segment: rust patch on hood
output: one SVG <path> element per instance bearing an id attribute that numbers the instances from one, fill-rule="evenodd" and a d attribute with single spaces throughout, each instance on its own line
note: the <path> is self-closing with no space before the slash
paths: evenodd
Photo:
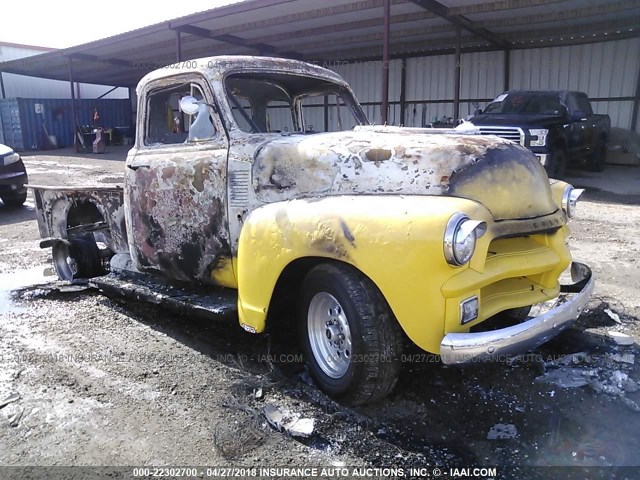
<path id="1" fill-rule="evenodd" d="M 375 162 L 379 162 L 387 160 L 391 157 L 392 153 L 391 150 L 379 148 L 374 148 L 376 149 L 371 149 L 366 152 L 365 156 L 367 160 Z"/>

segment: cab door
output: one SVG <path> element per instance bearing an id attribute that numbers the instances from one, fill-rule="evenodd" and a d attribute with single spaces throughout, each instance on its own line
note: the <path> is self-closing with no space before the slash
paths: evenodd
<path id="1" fill-rule="evenodd" d="M 128 155 L 126 169 L 126 191 L 125 196 L 130 248 L 134 264 L 140 271 L 153 271 L 175 280 L 214 283 L 225 283 L 216 280 L 216 270 L 230 265 L 231 252 L 229 242 L 226 179 L 228 155 L 228 141 L 208 82 L 201 75 L 191 74 L 162 79 L 148 83 L 140 94 L 138 113 L 145 122 L 139 122 L 135 148 Z M 185 96 L 195 96 L 201 103 L 197 115 L 189 116 L 179 110 L 179 100 Z"/>

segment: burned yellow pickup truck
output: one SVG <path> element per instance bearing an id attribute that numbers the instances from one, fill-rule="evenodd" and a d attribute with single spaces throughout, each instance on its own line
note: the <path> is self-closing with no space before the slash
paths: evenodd
<path id="1" fill-rule="evenodd" d="M 461 364 L 531 350 L 563 330 L 580 315 L 595 285 L 589 267 L 572 261 L 567 244 L 567 226 L 580 192 L 567 183 L 549 180 L 539 161 L 526 149 L 501 138 L 448 131 L 370 125 L 349 86 L 334 72 L 299 61 L 251 57 L 212 57 L 174 65 L 148 74 L 137 86 L 138 118 L 135 144 L 127 156 L 123 188 L 87 187 L 33 187 L 43 247 L 52 247 L 54 264 L 61 279 L 86 278 L 105 291 L 137 287 L 141 297 L 166 305 L 190 305 L 197 314 L 232 315 L 246 331 L 260 333 L 289 314 L 295 318 L 310 372 L 324 391 L 353 405 L 379 399 L 392 391 L 401 366 L 403 345 L 410 341 L 448 364 Z M 512 318 L 510 326 L 481 332 L 481 324 L 499 314 Z M 535 317 L 529 317 L 529 306 L 559 298 L 558 305 Z M 574 284 L 561 286 L 558 279 L 571 263 Z"/>

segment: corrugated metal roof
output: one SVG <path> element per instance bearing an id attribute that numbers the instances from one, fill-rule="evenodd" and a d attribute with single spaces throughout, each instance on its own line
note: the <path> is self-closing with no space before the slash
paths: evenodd
<path id="1" fill-rule="evenodd" d="M 384 0 L 326 0 L 320 3 L 315 0 L 249 0 L 194 14 L 85 44 L 0 64 L 0 71 L 64 80 L 69 79 L 69 60 L 72 59 L 74 80 L 87 83 L 133 86 L 149 71 L 177 61 L 177 37 L 180 36 L 181 60 L 224 54 L 258 54 L 328 61 L 379 57 L 382 52 L 382 24 Z M 452 51 L 455 41 L 456 23 L 463 27 L 462 44 L 464 51 L 516 49 L 605 41 L 640 36 L 640 0 L 499 0 L 480 2 L 476 0 L 391 0 L 391 31 L 390 50 L 394 57 L 440 54 Z"/>

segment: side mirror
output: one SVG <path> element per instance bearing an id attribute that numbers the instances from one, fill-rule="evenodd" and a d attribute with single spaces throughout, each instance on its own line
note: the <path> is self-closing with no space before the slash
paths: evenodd
<path id="1" fill-rule="evenodd" d="M 581 111 L 576 111 L 570 114 L 570 121 L 577 122 L 586 120 L 587 114 Z"/>
<path id="2" fill-rule="evenodd" d="M 199 102 L 195 97 L 191 96 L 185 96 L 180 99 L 179 103 L 179 107 L 182 112 L 189 115 L 193 115 L 197 113 L 199 108 Z"/>
<path id="3" fill-rule="evenodd" d="M 474 111 L 474 116 L 477 115 L 483 114 L 482 113 L 482 109 L 478 108 L 477 107 Z"/>

